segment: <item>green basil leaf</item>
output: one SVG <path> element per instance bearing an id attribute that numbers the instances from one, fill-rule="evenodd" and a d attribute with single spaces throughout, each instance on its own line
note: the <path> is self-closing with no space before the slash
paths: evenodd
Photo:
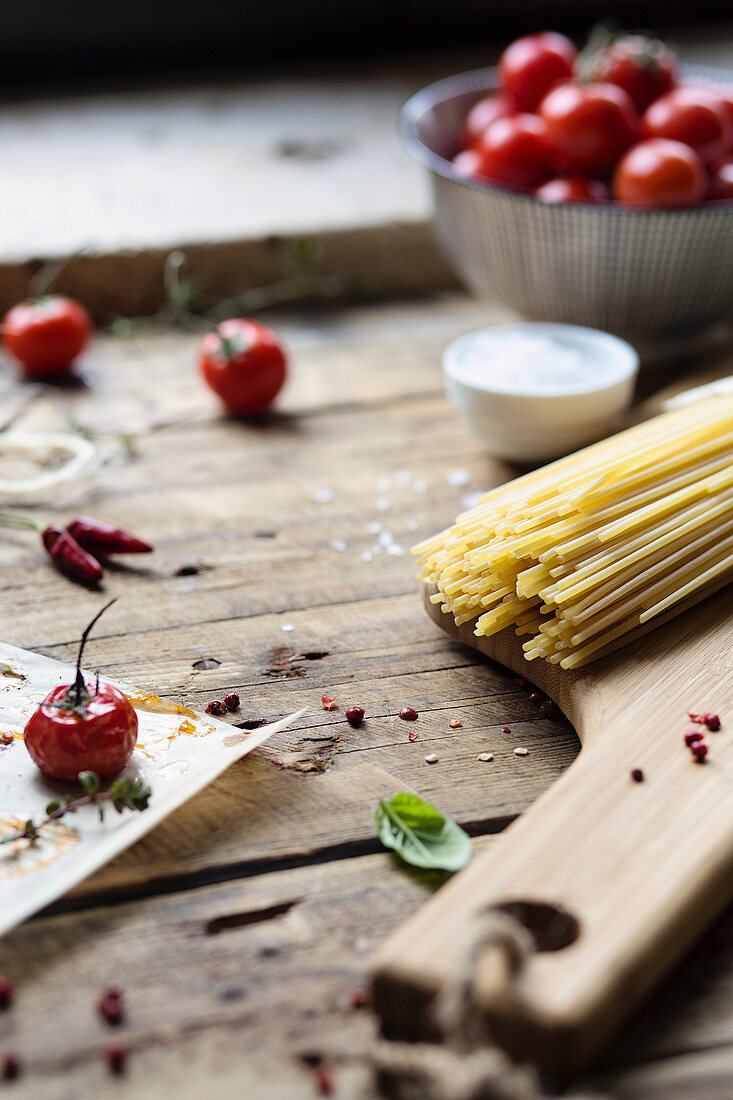
<path id="1" fill-rule="evenodd" d="M 409 792 L 402 792 L 390 799 L 381 801 L 375 811 L 379 839 L 387 847 L 393 850 L 406 862 L 416 867 L 449 871 L 457 871 L 467 863 L 471 854 L 471 841 L 463 829 L 454 822 L 443 817 L 435 807 Z"/>

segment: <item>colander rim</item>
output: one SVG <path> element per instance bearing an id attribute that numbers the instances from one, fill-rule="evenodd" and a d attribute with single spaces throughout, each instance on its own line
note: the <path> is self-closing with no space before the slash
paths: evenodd
<path id="1" fill-rule="evenodd" d="M 427 111 L 451 98 L 471 92 L 490 92 L 498 90 L 495 65 L 460 72 L 431 83 L 410 96 L 402 106 L 398 116 L 398 131 L 405 147 L 412 157 L 436 175 L 459 185 L 484 194 L 498 193 L 518 202 L 538 204 L 533 193 L 489 180 L 478 182 L 460 176 L 452 170 L 450 161 L 436 153 L 423 142 L 418 133 L 418 124 Z M 580 208 L 596 211 L 598 215 L 616 217 L 631 216 L 661 219 L 708 216 L 727 216 L 733 209 L 733 198 L 700 203 L 695 205 L 660 208 L 644 208 L 628 206 L 613 202 L 593 203 L 580 201 L 566 204 L 543 204 L 550 209 L 564 211 Z M 702 65 L 682 65 L 681 72 L 685 79 L 710 81 L 733 89 L 733 69 Z"/>

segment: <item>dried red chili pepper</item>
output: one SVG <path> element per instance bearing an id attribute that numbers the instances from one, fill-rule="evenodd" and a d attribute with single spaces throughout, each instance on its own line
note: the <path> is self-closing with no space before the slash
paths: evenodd
<path id="1" fill-rule="evenodd" d="M 148 553 L 154 549 L 151 545 L 122 529 L 98 520 L 83 516 L 78 516 L 71 520 L 66 529 L 79 545 L 95 556 L 105 556 L 120 553 Z"/>
<path id="2" fill-rule="evenodd" d="M 42 530 L 41 537 L 47 552 L 58 569 L 66 575 L 87 585 L 96 585 L 103 576 L 103 570 L 99 562 L 79 544 L 71 534 L 57 525 L 51 525 Z"/>

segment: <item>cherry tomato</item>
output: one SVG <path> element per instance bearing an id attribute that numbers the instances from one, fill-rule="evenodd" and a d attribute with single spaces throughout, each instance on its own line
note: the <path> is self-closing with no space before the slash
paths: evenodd
<path id="1" fill-rule="evenodd" d="M 229 411 L 236 415 L 246 415 L 262 411 L 269 407 L 284 384 L 287 369 L 285 353 L 275 333 L 260 322 L 246 319 L 231 319 L 221 323 L 215 331 L 205 335 L 200 346 L 199 368 L 205 381 L 222 400 Z"/>
<path id="2" fill-rule="evenodd" d="M 711 200 L 733 200 L 733 158 L 727 158 L 717 165 L 711 174 L 710 185 L 707 197 Z"/>
<path id="3" fill-rule="evenodd" d="M 518 39 L 508 46 L 500 58 L 498 72 L 501 87 L 512 96 L 521 111 L 534 111 L 547 92 L 558 82 L 570 79 L 573 75 L 577 52 L 571 42 L 565 36 L 551 32 L 546 32 L 531 35 Z"/>
<path id="4" fill-rule="evenodd" d="M 688 146 L 680 142 L 657 138 L 640 142 L 626 153 L 617 166 L 613 180 L 613 196 L 620 202 L 629 205 L 643 207 L 668 207 L 692 205 L 700 201 L 705 195 L 707 187 L 707 176 L 701 158 Z"/>
<path id="5" fill-rule="evenodd" d="M 594 82 L 611 83 L 621 87 L 631 98 L 640 114 L 655 100 L 670 91 L 677 83 L 678 68 L 675 54 L 661 41 L 640 35 L 631 35 L 616 40 L 593 56 L 590 65 L 591 78 Z"/>
<path id="6" fill-rule="evenodd" d="M 474 148 L 461 150 L 453 159 L 451 163 L 456 174 L 462 178 L 471 179 L 480 179 L 481 157 L 480 153 Z"/>
<path id="7" fill-rule="evenodd" d="M 85 308 L 72 299 L 54 294 L 17 304 L 5 316 L 2 323 L 2 341 L 5 347 L 22 364 L 25 375 L 49 377 L 68 373 L 74 361 L 88 343 L 93 330 L 92 322 Z"/>
<path id="8" fill-rule="evenodd" d="M 25 744 L 33 761 L 44 774 L 55 779 L 75 780 L 82 771 L 93 771 L 101 778 L 116 774 L 126 765 L 137 743 L 138 718 L 126 695 L 110 684 L 101 684 L 94 694 L 87 693 L 87 699 L 77 707 L 70 706 L 69 694 L 75 691 L 75 685 L 61 685 L 51 690 L 25 726 Z"/>
<path id="9" fill-rule="evenodd" d="M 491 94 L 480 99 L 471 109 L 466 118 L 464 129 L 464 144 L 469 146 L 477 142 L 490 124 L 498 118 L 507 117 L 517 112 L 516 104 L 510 97 L 504 94 Z"/>
<path id="10" fill-rule="evenodd" d="M 693 148 L 707 164 L 724 155 L 731 141 L 731 126 L 726 108 L 719 96 L 702 88 L 682 86 L 677 88 L 654 102 L 645 112 L 642 119 L 642 136 L 647 138 L 658 137 L 682 142 Z"/>
<path id="11" fill-rule="evenodd" d="M 704 89 L 721 102 L 724 108 L 728 121 L 730 137 L 725 153 L 733 153 L 733 90 L 727 89 L 722 87 L 708 86 Z"/>
<path id="12" fill-rule="evenodd" d="M 533 188 L 556 172 L 556 158 L 547 138 L 547 129 L 543 120 L 534 115 L 525 113 L 511 117 L 499 119 L 490 125 L 475 148 L 480 158 L 479 175 L 496 182 L 519 188 Z"/>
<path id="13" fill-rule="evenodd" d="M 604 183 L 599 180 L 591 179 L 575 176 L 565 176 L 549 180 L 535 191 L 536 197 L 544 202 L 553 203 L 568 203 L 572 202 L 599 203 L 608 201 L 609 197 L 608 189 Z"/>
<path id="14" fill-rule="evenodd" d="M 565 159 L 570 171 L 601 171 L 611 168 L 623 152 L 636 140 L 639 124 L 637 112 L 629 95 L 622 89 L 613 84 L 590 83 L 585 85 L 570 82 L 552 89 L 540 104 L 539 115 L 545 121 L 550 142 Z"/>

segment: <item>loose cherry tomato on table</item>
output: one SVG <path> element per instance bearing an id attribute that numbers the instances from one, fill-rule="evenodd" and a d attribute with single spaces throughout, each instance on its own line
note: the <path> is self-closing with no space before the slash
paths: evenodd
<path id="1" fill-rule="evenodd" d="M 711 173 L 710 184 L 707 199 L 714 200 L 733 200 L 733 158 L 727 158 L 718 164 Z"/>
<path id="2" fill-rule="evenodd" d="M 262 411 L 269 407 L 284 384 L 287 370 L 285 353 L 276 334 L 266 326 L 256 321 L 245 319 L 231 319 L 221 323 L 216 330 L 205 335 L 200 344 L 199 368 L 205 381 L 222 400 L 229 411 L 236 415 L 247 415 Z"/>
<path id="3" fill-rule="evenodd" d="M 565 159 L 570 172 L 601 171 L 611 168 L 623 152 L 636 140 L 639 127 L 638 115 L 631 99 L 625 91 L 613 84 L 584 84 L 569 82 L 552 89 L 540 104 L 539 114 L 546 124 L 549 141 Z"/>
<path id="4" fill-rule="evenodd" d="M 557 158 L 548 141 L 546 126 L 542 119 L 532 114 L 522 113 L 511 117 L 499 119 L 490 125 L 475 148 L 479 156 L 478 175 L 493 181 L 515 187 L 531 189 L 555 173 L 557 168 Z"/>
<path id="5" fill-rule="evenodd" d="M 126 696 L 110 684 L 98 684 L 91 689 L 85 682 L 80 667 L 84 646 L 92 628 L 109 604 L 90 622 L 82 636 L 77 662 L 75 683 L 53 688 L 25 725 L 25 744 L 32 759 L 43 774 L 55 779 L 75 781 L 81 772 L 92 771 L 101 778 L 115 775 L 126 765 L 136 745 L 138 728 L 137 714 Z"/>
<path id="6" fill-rule="evenodd" d="M 730 145 L 733 132 L 725 104 L 715 93 L 696 87 L 679 87 L 652 103 L 642 117 L 642 136 L 646 138 L 663 138 L 684 143 L 694 149 L 707 164 L 713 162 L 725 154 Z"/>
<path id="7" fill-rule="evenodd" d="M 670 91 L 677 83 L 678 69 L 676 56 L 663 42 L 640 35 L 629 35 L 616 40 L 593 55 L 589 66 L 591 78 L 594 82 L 611 83 L 627 92 L 639 112 L 643 112 L 653 101 Z"/>
<path id="8" fill-rule="evenodd" d="M 535 196 L 540 200 L 550 203 L 568 203 L 572 202 L 595 203 L 607 202 L 610 196 L 608 189 L 602 181 L 575 176 L 565 176 L 549 180 L 536 189 Z"/>
<path id="9" fill-rule="evenodd" d="M 479 140 L 490 124 L 500 118 L 507 117 L 517 113 L 516 103 L 508 96 L 504 94 L 492 94 L 482 98 L 473 106 L 466 117 L 464 132 L 464 145 L 471 146 Z"/>
<path id="10" fill-rule="evenodd" d="M 93 330 L 91 318 L 82 305 L 72 299 L 56 295 L 49 295 L 15 305 L 5 316 L 2 323 L 2 341 L 5 347 L 21 364 L 26 375 L 36 377 L 51 377 L 68 373 L 74 361 L 87 345 Z"/>
<path id="11" fill-rule="evenodd" d="M 657 138 L 640 142 L 626 153 L 616 168 L 613 180 L 613 195 L 619 202 L 629 205 L 643 207 L 668 207 L 692 205 L 704 199 L 707 187 L 707 175 L 701 159 L 693 149 L 680 142 Z"/>
<path id="12" fill-rule="evenodd" d="M 519 110 L 529 112 L 534 111 L 547 92 L 558 82 L 570 79 L 573 75 L 577 53 L 572 43 L 565 36 L 551 32 L 544 32 L 517 39 L 506 48 L 499 61 L 498 70 L 500 85 L 515 101 Z"/>

